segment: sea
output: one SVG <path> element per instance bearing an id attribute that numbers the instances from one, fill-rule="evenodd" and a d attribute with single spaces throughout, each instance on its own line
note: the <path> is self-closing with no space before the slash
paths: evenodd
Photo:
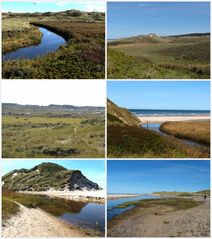
<path id="1" fill-rule="evenodd" d="M 184 116 L 201 115 L 210 115 L 210 111 L 208 110 L 163 110 L 145 109 L 128 109 L 131 113 L 139 117 L 140 116 Z"/>

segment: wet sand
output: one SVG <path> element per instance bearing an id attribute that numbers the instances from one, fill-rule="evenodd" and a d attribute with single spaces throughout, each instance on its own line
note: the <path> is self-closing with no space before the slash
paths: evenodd
<path id="1" fill-rule="evenodd" d="M 126 212 L 119 216 L 111 220 L 108 224 L 108 228 L 107 232 L 109 237 L 210 237 L 210 200 L 209 198 L 198 206 L 185 210 L 173 211 L 171 207 L 165 206 L 159 206 L 148 208 L 144 208 L 138 207 Z M 202 197 L 195 200 L 202 200 Z"/>
<path id="2" fill-rule="evenodd" d="M 19 203 L 20 209 L 20 213 L 17 215 L 12 217 L 3 225 L 2 230 L 2 237 L 8 238 L 17 237 L 21 238 L 28 237 L 95 237 L 99 236 L 97 232 L 93 230 L 83 229 L 71 226 L 51 215 L 47 213 L 40 209 L 30 209 L 20 204 Z"/>
<path id="3" fill-rule="evenodd" d="M 148 122 L 149 123 L 162 123 L 170 121 L 172 122 L 175 121 L 188 121 L 209 120 L 210 118 L 210 116 L 206 115 L 195 115 L 193 116 L 146 116 L 138 117 L 143 124 Z"/>

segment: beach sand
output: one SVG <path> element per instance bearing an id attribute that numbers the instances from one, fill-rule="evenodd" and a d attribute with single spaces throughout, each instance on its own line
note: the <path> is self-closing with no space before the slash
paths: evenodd
<path id="1" fill-rule="evenodd" d="M 138 117 L 140 120 L 142 124 L 151 123 L 162 123 L 170 121 L 188 121 L 209 120 L 210 118 L 210 116 L 206 115 L 194 115 L 192 116 L 146 116 Z"/>
<path id="2" fill-rule="evenodd" d="M 52 197 L 56 197 L 63 198 L 69 200 L 84 202 L 89 202 L 105 204 L 105 190 L 89 191 L 83 190 L 85 191 L 76 191 L 78 190 L 72 191 L 58 191 L 50 190 L 48 191 L 41 191 L 37 192 L 29 191 L 21 191 L 21 193 L 33 194 L 42 195 L 46 195 Z"/>
<path id="3" fill-rule="evenodd" d="M 17 215 L 12 217 L 3 225 L 2 230 L 2 237 L 8 238 L 17 237 L 21 238 L 28 237 L 97 237 L 98 233 L 92 230 L 82 229 L 75 227 L 69 225 L 63 222 L 40 209 L 30 209 L 20 204 L 19 203 L 20 209 L 20 213 Z"/>
<path id="4" fill-rule="evenodd" d="M 107 197 L 108 200 L 112 200 L 122 198 L 128 198 L 140 196 L 142 195 L 138 195 L 126 194 L 108 194 Z"/>
<path id="5" fill-rule="evenodd" d="M 185 210 L 173 211 L 170 207 L 164 206 L 149 208 L 136 208 L 126 212 L 119 216 L 111 220 L 108 224 L 108 228 L 107 232 L 109 237 L 210 237 L 210 199 L 208 198 L 202 205 Z M 203 200 L 199 198 L 198 200 Z"/>

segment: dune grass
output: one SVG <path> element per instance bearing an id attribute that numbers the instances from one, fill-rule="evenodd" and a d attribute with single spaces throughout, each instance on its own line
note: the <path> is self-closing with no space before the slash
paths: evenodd
<path id="1" fill-rule="evenodd" d="M 150 38 L 132 38 L 115 41 L 108 44 L 108 78 L 113 79 L 180 79 L 210 79 L 210 37 L 206 36 L 198 37 L 191 37 L 167 38 L 156 38 L 155 40 Z"/>
<path id="2" fill-rule="evenodd" d="M 74 158 L 83 157 L 104 157 L 104 119 L 100 116 L 90 116 L 90 120 L 84 117 L 73 118 L 59 115 L 53 117 L 49 117 L 45 114 L 37 116 L 29 116 L 3 115 L 2 124 L 2 135 L 3 139 L 2 144 L 2 153 L 4 158 L 37 158 L 59 158 L 70 157 Z"/>
<path id="3" fill-rule="evenodd" d="M 133 202 L 126 202 L 115 207 L 120 208 L 125 208 L 132 205 L 137 206 L 135 207 L 149 208 L 157 206 L 157 207 L 164 206 L 172 207 L 172 210 L 176 211 L 179 210 L 184 210 L 195 207 L 201 204 L 203 202 L 197 201 L 195 201 L 191 199 L 179 198 L 166 198 L 162 199 L 146 199 Z"/>
<path id="4" fill-rule="evenodd" d="M 12 201 L 7 197 L 4 195 L 3 194 L 2 201 L 2 218 L 3 224 L 9 219 L 13 216 L 18 214 L 20 212 L 20 208 L 19 205 Z"/>
<path id="5" fill-rule="evenodd" d="M 207 150 L 205 147 L 193 147 L 188 145 L 173 137 L 169 136 L 163 136 L 153 131 L 143 128 L 115 125 L 108 125 L 107 129 L 107 150 L 109 158 L 167 158 L 206 158 L 210 157 L 209 147 Z"/>
<path id="6" fill-rule="evenodd" d="M 209 120 L 207 121 L 200 121 L 172 122 L 166 122 L 161 125 L 160 128 L 161 131 L 179 138 L 187 139 L 204 144 L 205 145 L 210 146 L 210 122 Z"/>

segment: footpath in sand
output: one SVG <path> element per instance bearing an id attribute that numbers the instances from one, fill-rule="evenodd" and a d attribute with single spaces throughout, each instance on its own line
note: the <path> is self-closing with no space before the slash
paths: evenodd
<path id="1" fill-rule="evenodd" d="M 171 207 L 159 207 L 144 209 L 140 208 L 136 208 L 123 214 L 119 217 L 113 220 L 109 223 L 108 236 L 115 237 L 119 236 L 124 237 L 210 237 L 210 198 L 202 204 L 196 207 L 185 210 L 171 211 Z"/>
<path id="2" fill-rule="evenodd" d="M 149 123 L 162 123 L 166 122 L 181 121 L 192 121 L 205 120 L 209 120 L 210 118 L 210 116 L 208 115 L 198 115 L 194 116 L 196 115 L 192 116 L 146 116 L 138 117 L 140 120 L 142 124 Z"/>
<path id="3" fill-rule="evenodd" d="M 17 215 L 10 218 L 5 224 L 2 228 L 2 237 L 10 238 L 13 237 L 17 237 L 21 238 L 26 237 L 92 237 L 92 232 L 87 231 L 72 227 L 70 225 L 66 224 L 54 217 L 48 214 L 40 209 L 30 209 L 24 206 L 19 204 L 20 206 L 20 213 Z"/>

